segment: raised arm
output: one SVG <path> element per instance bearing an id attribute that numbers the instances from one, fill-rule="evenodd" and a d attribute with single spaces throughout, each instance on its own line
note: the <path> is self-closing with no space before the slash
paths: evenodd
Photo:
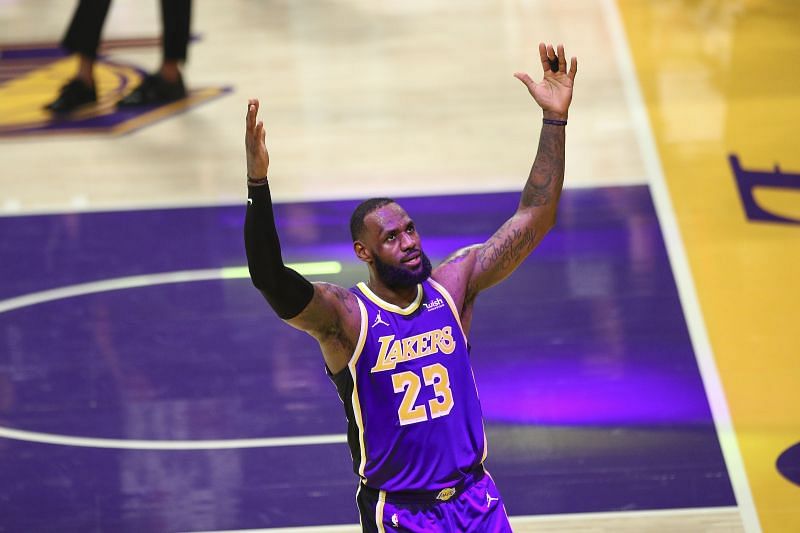
<path id="1" fill-rule="evenodd" d="M 311 283 L 295 271 L 284 265 L 275 223 L 267 175 L 269 162 L 269 156 L 266 147 L 263 121 L 257 121 L 259 102 L 253 99 L 248 102 L 245 142 L 247 158 L 248 204 L 245 220 L 245 245 L 251 279 L 278 316 L 293 327 L 309 333 L 319 341 L 326 364 L 334 374 L 345 367 L 356 345 L 360 329 L 360 312 L 355 296 L 343 288 L 327 283 Z"/>
<path id="2" fill-rule="evenodd" d="M 479 292 L 503 280 L 517 268 L 555 224 L 557 209 L 564 178 L 565 140 L 565 128 L 572 96 L 573 83 L 577 70 L 577 59 L 572 57 L 568 71 L 563 45 L 554 50 L 552 45 L 539 44 L 539 52 L 543 70 L 543 80 L 537 84 L 527 73 L 514 73 L 515 77 L 525 84 L 533 98 L 543 111 L 543 121 L 537 153 L 516 212 L 486 242 L 460 250 L 447 259 L 434 271 L 433 276 L 447 287 L 464 311 L 465 305 L 470 303 Z"/>

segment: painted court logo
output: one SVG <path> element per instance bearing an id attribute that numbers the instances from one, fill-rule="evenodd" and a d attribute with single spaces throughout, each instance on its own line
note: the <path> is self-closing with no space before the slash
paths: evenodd
<path id="1" fill-rule="evenodd" d="M 141 68 L 112 61 L 106 54 L 110 50 L 124 48 L 158 47 L 158 39 L 120 39 L 105 41 L 95 68 L 95 80 L 97 88 L 97 103 L 80 109 L 66 117 L 57 117 L 42 108 L 58 95 L 61 86 L 74 76 L 77 69 L 77 58 L 68 55 L 55 43 L 12 46 L 6 45 L 0 46 L 0 138 L 27 135 L 93 133 L 124 134 L 181 112 L 231 91 L 230 87 L 194 88 L 184 99 L 166 104 L 136 108 L 117 109 L 116 103 L 138 86 L 146 74 Z"/>
<path id="2" fill-rule="evenodd" d="M 796 485 L 800 486 L 800 441 L 798 443 L 790 447 L 779 456 L 776 462 L 776 468 L 785 478 Z"/>
<path id="3" fill-rule="evenodd" d="M 740 164 L 738 156 L 731 154 L 728 159 L 736 180 L 747 219 L 754 222 L 768 222 L 786 224 L 800 224 L 800 204 L 797 200 L 800 190 L 800 174 L 783 172 L 776 164 L 773 171 L 751 170 L 743 168 Z"/>

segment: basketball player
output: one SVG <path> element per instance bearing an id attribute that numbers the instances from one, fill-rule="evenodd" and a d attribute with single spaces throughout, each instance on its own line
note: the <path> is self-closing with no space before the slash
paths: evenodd
<path id="1" fill-rule="evenodd" d="M 354 210 L 350 223 L 355 255 L 369 268 L 369 281 L 347 290 L 329 283 L 311 283 L 283 264 L 267 179 L 268 161 L 263 123 L 257 120 L 259 100 L 249 100 L 246 122 L 246 146 L 249 200 L 245 224 L 245 240 L 251 279 L 280 318 L 318 340 L 327 369 L 343 402 L 348 422 L 348 439 L 354 470 L 360 479 L 356 499 L 364 532 L 434 531 L 463 532 L 505 532 L 511 530 L 498 489 L 483 467 L 487 451 L 480 404 L 469 360 L 468 336 L 476 297 L 482 291 L 503 280 L 516 269 L 554 225 L 564 176 L 565 128 L 578 61 L 572 57 L 568 71 L 563 46 L 538 45 L 544 78 L 538 84 L 526 73 L 515 73 L 544 113 L 538 150 L 516 212 L 486 242 L 460 249 L 434 269 L 422 248 L 421 238 L 412 218 L 400 205 L 388 198 L 367 199 Z"/>

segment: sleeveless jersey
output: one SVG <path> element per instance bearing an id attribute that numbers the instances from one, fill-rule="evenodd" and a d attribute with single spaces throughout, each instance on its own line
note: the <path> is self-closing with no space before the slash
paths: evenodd
<path id="1" fill-rule="evenodd" d="M 486 441 L 479 399 L 469 359 L 468 346 L 454 302 L 444 287 L 430 279 L 418 285 L 417 299 L 404 309 L 383 301 L 362 282 L 350 290 L 357 296 L 361 315 L 361 329 L 358 344 L 347 368 L 331 377 L 344 404 L 348 422 L 348 440 L 355 471 L 367 486 L 386 491 L 432 491 L 452 486 L 486 459 Z"/>

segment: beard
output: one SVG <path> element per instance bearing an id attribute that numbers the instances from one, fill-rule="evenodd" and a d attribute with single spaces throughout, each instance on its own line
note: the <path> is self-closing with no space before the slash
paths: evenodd
<path id="1" fill-rule="evenodd" d="M 424 252 L 420 251 L 420 264 L 417 273 L 402 267 L 390 265 L 381 261 L 377 255 L 374 256 L 374 264 L 378 276 L 387 287 L 394 289 L 399 289 L 412 287 L 429 278 L 432 271 L 432 266 L 430 260 Z"/>

